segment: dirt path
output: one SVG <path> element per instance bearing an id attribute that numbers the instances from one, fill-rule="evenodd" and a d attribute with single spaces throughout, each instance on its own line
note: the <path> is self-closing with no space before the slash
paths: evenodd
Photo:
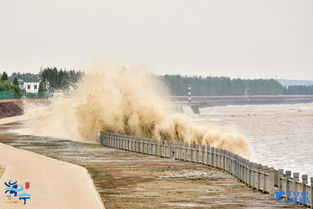
<path id="1" fill-rule="evenodd" d="M 37 153 L 83 166 L 90 172 L 96 187 L 107 209 L 121 208 L 125 209 L 136 208 L 277 208 L 281 207 L 286 208 L 298 208 L 298 206 L 288 205 L 281 205 L 275 202 L 274 198 L 264 194 L 254 191 L 226 173 L 207 166 L 177 161 L 144 155 L 103 147 L 102 145 L 90 144 L 85 144 L 71 141 L 31 136 L 17 136 L 13 134 L 8 134 L 2 133 L 0 137 L 0 142 L 13 146 L 17 148 L 29 150 Z M 3 127 L 4 130 L 9 127 Z"/>

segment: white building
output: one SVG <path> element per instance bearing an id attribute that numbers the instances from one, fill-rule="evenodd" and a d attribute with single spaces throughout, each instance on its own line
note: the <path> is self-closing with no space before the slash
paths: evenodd
<path id="1" fill-rule="evenodd" d="M 24 82 L 23 80 L 19 80 L 19 84 L 20 88 L 25 90 L 27 94 L 28 93 L 38 93 L 39 89 L 39 82 Z"/>

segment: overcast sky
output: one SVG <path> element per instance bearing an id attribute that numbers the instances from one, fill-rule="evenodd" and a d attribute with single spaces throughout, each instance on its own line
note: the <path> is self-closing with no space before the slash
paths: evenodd
<path id="1" fill-rule="evenodd" d="M 226 76 L 248 78 L 268 78 L 313 79 L 313 0 L 307 0 L 167 0 L 57 0 L 0 0 L 0 71 L 26 71 L 38 72 L 41 66 L 51 66 L 64 67 L 68 69 L 84 69 L 97 60 L 111 60 L 129 65 L 140 64 L 146 64 L 157 74 L 174 74 Z"/>

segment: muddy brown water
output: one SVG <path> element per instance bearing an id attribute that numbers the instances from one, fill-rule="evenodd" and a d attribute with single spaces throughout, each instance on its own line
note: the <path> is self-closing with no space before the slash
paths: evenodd
<path id="1" fill-rule="evenodd" d="M 109 148 L 96 144 L 92 144 L 80 143 L 68 140 L 43 137 L 20 135 L 7 132 L 8 129 L 16 128 L 20 126 L 17 122 L 14 124 L 0 126 L 0 142 L 10 145 L 17 148 L 30 151 L 61 160 L 80 165 L 87 168 L 93 179 L 95 185 L 107 209 L 123 208 L 127 209 L 136 208 L 304 208 L 296 205 L 282 205 L 275 202 L 274 198 L 269 195 L 258 192 L 241 183 L 230 175 L 220 170 L 203 165 L 166 159 Z"/>

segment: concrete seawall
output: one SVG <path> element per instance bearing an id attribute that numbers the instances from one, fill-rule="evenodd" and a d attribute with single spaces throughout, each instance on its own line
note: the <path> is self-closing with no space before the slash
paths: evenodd
<path id="1" fill-rule="evenodd" d="M 0 119 L 10 117 L 18 116 L 23 114 L 24 112 L 24 110 L 25 104 L 29 103 L 34 104 L 38 103 L 41 104 L 46 104 L 50 101 L 47 99 L 0 99 Z"/>
<path id="2" fill-rule="evenodd" d="M 285 104 L 308 103 L 313 103 L 313 95 L 277 95 L 273 96 L 262 95 L 258 96 L 193 96 L 191 104 L 194 105 L 198 105 L 199 108 L 204 107 L 216 106 L 233 105 L 257 104 Z M 178 105 L 188 105 L 188 96 L 173 96 L 168 98 L 175 104 Z"/>

